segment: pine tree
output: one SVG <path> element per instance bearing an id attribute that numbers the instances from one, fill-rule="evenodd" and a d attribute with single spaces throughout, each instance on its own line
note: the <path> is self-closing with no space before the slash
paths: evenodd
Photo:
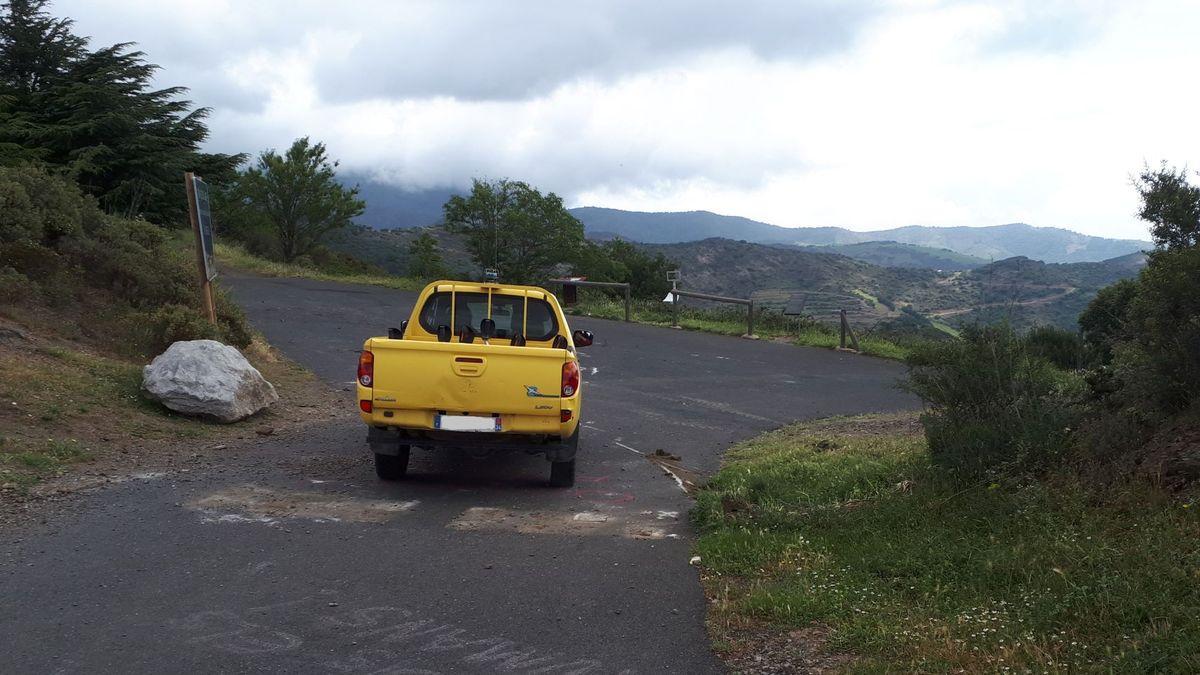
<path id="1" fill-rule="evenodd" d="M 130 217 L 142 215 L 159 222 L 182 220 L 185 206 L 182 172 L 191 170 L 218 184 L 231 180 L 246 156 L 200 153 L 199 147 L 207 137 L 207 108 L 192 109 L 184 87 L 152 88 L 152 79 L 158 69 L 128 42 L 89 52 L 86 39 L 73 35 L 71 19 L 55 19 L 45 10 L 46 0 L 11 0 L 2 6 L 0 25 L 0 164 L 38 163 L 77 179 L 86 192 L 96 196 L 108 211 Z"/>

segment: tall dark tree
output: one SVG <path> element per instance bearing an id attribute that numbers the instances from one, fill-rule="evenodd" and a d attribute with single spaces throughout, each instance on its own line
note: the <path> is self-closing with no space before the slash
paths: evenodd
<path id="1" fill-rule="evenodd" d="M 87 39 L 72 34 L 72 21 L 49 15 L 46 0 L 11 0 L 0 7 L 0 149 L 6 164 L 36 162 L 75 178 L 86 191 L 97 197 L 107 210 L 126 216 L 144 215 L 156 221 L 182 220 L 184 210 L 183 171 L 193 171 L 216 183 L 231 179 L 245 155 L 204 154 L 198 150 L 209 133 L 204 121 L 210 111 L 206 108 L 193 109 L 183 87 L 153 88 L 152 80 L 159 67 L 146 61 L 145 55 L 127 42 L 94 51 L 87 50 Z"/>
<path id="2" fill-rule="evenodd" d="M 504 281 L 515 283 L 542 282 L 556 264 L 575 260 L 584 244 L 584 226 L 568 212 L 559 197 L 552 193 L 544 195 L 524 182 L 508 180 L 489 182 L 475 179 L 469 197 L 453 196 L 444 206 L 445 223 L 449 230 L 466 235 L 469 250 L 479 267 L 496 269 Z"/>
<path id="3" fill-rule="evenodd" d="M 345 188 L 336 178 L 337 162 L 329 159 L 324 144 L 311 142 L 308 137 L 298 138 L 282 156 L 274 150 L 263 151 L 255 164 L 240 177 L 235 192 L 249 209 L 260 214 L 271 224 L 278 238 L 279 251 L 284 260 L 289 261 L 313 251 L 330 232 L 348 226 L 352 219 L 363 212 L 365 203 L 357 197 L 359 188 Z"/>
<path id="4" fill-rule="evenodd" d="M 42 148 L 34 144 L 32 136 L 37 129 L 37 110 L 32 99 L 36 94 L 61 83 L 76 62 L 86 54 L 86 41 L 72 33 L 72 20 L 52 17 L 45 9 L 47 0 L 11 0 L 0 5 L 0 165 L 15 165 L 35 161 L 45 154 Z"/>
<path id="5" fill-rule="evenodd" d="M 423 232 L 409 244 L 409 256 L 408 275 L 423 280 L 432 280 L 444 278 L 447 274 L 447 270 L 440 253 L 436 238 L 428 232 Z"/>

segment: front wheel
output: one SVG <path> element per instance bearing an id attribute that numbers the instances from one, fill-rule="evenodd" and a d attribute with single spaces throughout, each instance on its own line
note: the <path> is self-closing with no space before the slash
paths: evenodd
<path id="1" fill-rule="evenodd" d="M 406 475 L 410 454 L 410 446 L 400 446 L 398 454 L 385 454 L 375 453 L 375 467 L 378 478 L 387 481 L 393 481 L 401 479 Z"/>
<path id="2" fill-rule="evenodd" d="M 574 458 L 568 461 L 556 462 L 551 462 L 551 471 L 550 484 L 554 487 L 572 487 L 575 482 L 575 470 L 576 462 Z"/>

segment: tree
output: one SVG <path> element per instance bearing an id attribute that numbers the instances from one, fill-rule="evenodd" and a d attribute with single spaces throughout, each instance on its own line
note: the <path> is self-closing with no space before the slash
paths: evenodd
<path id="1" fill-rule="evenodd" d="M 366 203 L 357 198 L 358 188 L 346 188 L 336 180 L 338 162 L 329 160 L 323 143 L 311 143 L 307 136 L 296 140 L 282 157 L 273 149 L 262 152 L 255 165 L 243 173 L 235 190 L 247 208 L 263 216 L 271 225 L 278 239 L 280 256 L 289 262 L 312 251 L 329 232 L 348 226 L 352 219 L 363 212 Z"/>
<path id="2" fill-rule="evenodd" d="M 1166 249 L 1188 248 L 1200 245 L 1200 188 L 1189 183 L 1186 170 L 1170 168 L 1163 162 L 1156 171 L 1146 166 L 1134 184 L 1144 202 L 1138 216 L 1150 223 L 1152 236 L 1159 247 Z"/>
<path id="3" fill-rule="evenodd" d="M 409 248 L 409 256 L 408 275 L 419 279 L 430 280 L 440 279 L 447 276 L 447 271 L 439 251 L 437 240 L 429 232 L 424 232 L 411 242 Z"/>
<path id="4" fill-rule="evenodd" d="M 524 182 L 507 180 L 489 182 L 475 179 L 469 197 L 454 196 L 444 204 L 445 223 L 450 231 L 466 235 L 468 248 L 479 267 L 497 269 L 504 281 L 515 283 L 542 282 L 557 264 L 575 260 L 584 244 L 584 226 L 568 212 L 559 197 L 552 193 L 544 195 Z"/>
<path id="5" fill-rule="evenodd" d="M 586 242 L 575 266 L 576 272 L 596 281 L 630 282 L 632 296 L 643 298 L 662 298 L 671 287 L 666 278 L 667 271 L 676 266 L 660 253 L 650 254 L 638 246 L 622 239 L 618 238 L 601 243 Z"/>
<path id="6" fill-rule="evenodd" d="M 71 19 L 58 19 L 45 12 L 46 0 L 12 0 L 0 7 L 0 149 L 4 164 L 36 163 L 75 179 L 109 211 L 127 217 L 143 215 L 157 221 L 183 221 L 185 205 L 182 172 L 194 171 L 216 185 L 233 178 L 245 155 L 204 154 L 198 150 L 207 136 L 207 108 L 192 109 L 192 103 L 182 98 L 185 87 L 152 88 L 158 68 L 126 42 L 89 52 L 86 39 L 73 35 Z"/>

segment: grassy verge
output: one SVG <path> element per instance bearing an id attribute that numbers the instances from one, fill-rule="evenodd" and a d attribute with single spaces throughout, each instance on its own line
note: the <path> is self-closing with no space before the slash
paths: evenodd
<path id="1" fill-rule="evenodd" d="M 836 348 L 839 344 L 839 333 L 831 326 L 815 322 L 804 322 L 797 328 L 795 320 L 776 312 L 760 312 L 755 319 L 755 334 L 762 338 L 787 340 L 797 345 L 828 348 Z M 735 336 L 745 335 L 747 327 L 745 308 L 712 308 L 684 305 L 680 310 L 679 325 L 685 329 Z M 624 300 L 597 293 L 580 293 L 579 303 L 570 309 L 571 313 L 616 320 L 624 320 Z M 631 304 L 631 321 L 662 326 L 672 326 L 672 312 L 668 304 L 651 300 L 633 300 Z M 867 334 L 858 336 L 861 353 L 885 358 L 902 359 L 908 355 L 907 347 L 884 338 Z"/>
<path id="2" fill-rule="evenodd" d="M 703 533 L 697 546 L 711 600 L 710 626 L 715 642 L 733 662 L 751 646 L 741 638 L 757 629 L 776 635 L 794 635 L 815 627 L 825 632 L 824 649 L 853 657 L 848 669 L 862 672 L 1027 671 L 1197 672 L 1200 666 L 1200 517 L 1194 504 L 1135 483 L 1095 490 L 1068 476 L 1017 485 L 961 485 L 939 474 L 928 463 L 923 437 L 910 419 L 860 418 L 786 427 L 735 447 L 726 465 L 700 495 L 694 515 Z"/>
<path id="3" fill-rule="evenodd" d="M 93 462 L 100 470 L 120 472 L 142 463 L 148 454 L 177 452 L 171 446 L 199 444 L 243 437 L 253 427 L 290 425 L 302 416 L 299 407 L 304 406 L 308 415 L 318 405 L 324 407 L 333 396 L 309 372 L 277 356 L 263 343 L 257 341 L 244 351 L 247 356 L 276 387 L 282 399 L 270 409 L 241 424 L 222 425 L 175 414 L 141 395 L 141 365 L 26 334 L 0 341 L 0 493 L 24 494 L 41 481 L 66 473 L 74 465 Z"/>
<path id="4" fill-rule="evenodd" d="M 265 276 L 295 278 L 373 285 L 404 290 L 421 290 L 426 285 L 423 281 L 381 273 L 360 273 L 346 272 L 293 263 L 286 263 L 269 260 L 251 254 L 237 244 L 217 242 L 215 249 L 215 255 L 218 266 L 225 265 Z M 182 243 L 186 246 L 191 241 Z"/>

